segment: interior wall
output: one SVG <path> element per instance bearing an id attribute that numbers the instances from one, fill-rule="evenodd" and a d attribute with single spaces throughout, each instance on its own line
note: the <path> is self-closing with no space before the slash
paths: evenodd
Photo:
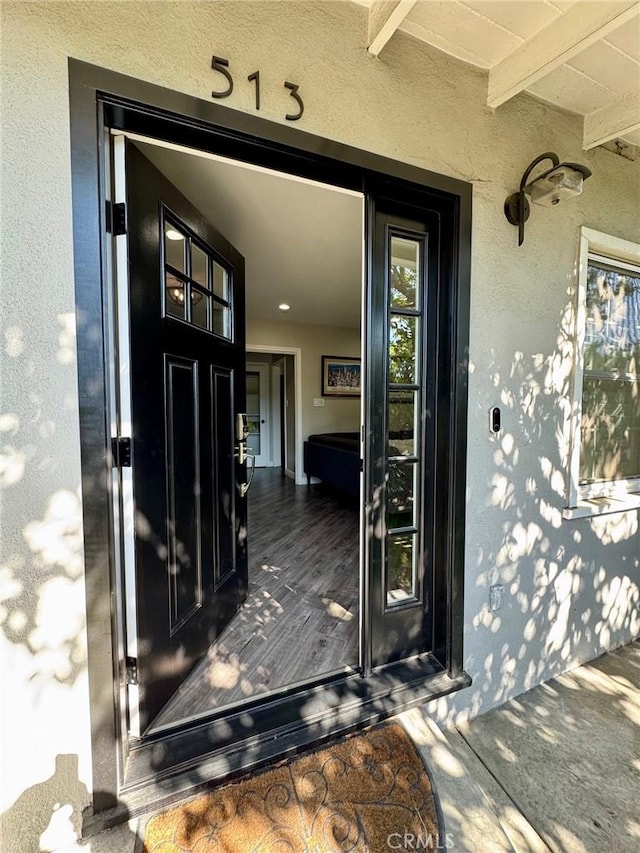
<path id="1" fill-rule="evenodd" d="M 568 450 L 565 437 L 573 363 L 574 303 L 578 227 L 584 224 L 629 240 L 639 240 L 640 161 L 632 162 L 603 149 L 581 152 L 582 120 L 522 94 L 496 110 L 486 108 L 487 77 L 400 33 L 395 35 L 378 60 L 366 54 L 367 8 L 343 2 L 162 2 L 2 2 L 2 319 L 2 576 L 5 590 L 0 639 L 4 664 L 2 766 L 12 768 L 2 778 L 3 839 L 10 849 L 51 849 L 75 836 L 82 809 L 90 803 L 90 739 L 80 490 L 97 487 L 80 479 L 69 129 L 68 56 L 207 100 L 218 81 L 211 69 L 211 53 L 229 58 L 238 85 L 226 106 L 255 115 L 254 89 L 246 75 L 260 68 L 265 82 L 260 115 L 283 125 L 292 100 L 278 81 L 297 81 L 306 106 L 299 129 L 474 183 L 469 391 L 464 661 L 474 685 L 450 700 L 439 701 L 433 711 L 444 721 L 480 712 L 640 633 L 640 538 L 637 511 L 567 522 L 563 520 Z M 556 208 L 532 210 L 522 248 L 503 214 L 504 198 L 516 189 L 525 165 L 546 149 L 589 166 L 593 173 L 581 197 Z M 310 380 L 305 386 L 305 434 L 357 423 L 357 401 L 327 400 L 323 410 L 309 404 L 319 391 L 320 354 L 359 354 L 337 328 L 335 341 L 306 347 Z M 489 407 L 503 406 L 503 435 L 493 439 L 486 428 Z M 505 584 L 505 607 L 495 614 L 487 607 L 490 584 Z M 77 322 L 89 325 L 99 347 L 100 317 L 80 317 Z M 272 344 L 268 328 L 254 327 L 248 339 Z"/>
<path id="2" fill-rule="evenodd" d="M 360 330 L 337 327 L 319 326 L 286 322 L 262 322 L 249 320 L 247 324 L 247 346 L 255 345 L 268 346 L 276 352 L 278 347 L 299 347 L 301 351 L 302 407 L 302 421 L 300 441 L 304 441 L 310 434 L 338 431 L 358 431 L 360 423 L 360 398 L 321 398 L 321 355 L 360 356 Z M 320 399 L 325 403 L 320 407 L 314 406 L 314 399 Z"/>

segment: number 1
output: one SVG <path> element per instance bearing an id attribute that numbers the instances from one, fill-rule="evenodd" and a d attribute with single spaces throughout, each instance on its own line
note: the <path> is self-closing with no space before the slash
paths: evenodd
<path id="1" fill-rule="evenodd" d="M 260 110 L 260 74 L 259 70 L 249 75 L 248 78 L 249 81 L 255 81 L 255 86 L 256 90 L 255 92 L 256 110 Z"/>

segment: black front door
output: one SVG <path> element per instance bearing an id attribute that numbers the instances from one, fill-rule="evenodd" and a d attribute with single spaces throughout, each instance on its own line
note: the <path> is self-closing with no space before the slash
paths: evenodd
<path id="1" fill-rule="evenodd" d="M 143 732 L 242 605 L 247 589 L 246 501 L 237 486 L 246 476 L 237 454 L 236 416 L 245 398 L 244 258 L 128 140 L 125 148 L 129 287 L 133 492 L 135 519 L 135 578 L 139 731 Z"/>

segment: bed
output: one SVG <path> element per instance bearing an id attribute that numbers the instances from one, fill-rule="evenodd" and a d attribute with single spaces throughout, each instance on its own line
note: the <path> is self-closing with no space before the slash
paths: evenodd
<path id="1" fill-rule="evenodd" d="M 360 444 L 358 432 L 336 432 L 312 435 L 304 442 L 304 470 L 309 484 L 312 477 L 316 477 L 326 484 L 345 494 L 357 499 L 360 491 Z"/>

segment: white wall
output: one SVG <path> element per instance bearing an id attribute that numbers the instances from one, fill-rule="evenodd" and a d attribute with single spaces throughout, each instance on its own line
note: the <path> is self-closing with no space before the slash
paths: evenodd
<path id="1" fill-rule="evenodd" d="M 324 407 L 314 407 L 313 400 L 321 397 L 321 355 L 360 356 L 360 331 L 346 328 L 284 322 L 271 323 L 249 320 L 247 324 L 247 346 L 268 346 L 275 352 L 281 347 L 297 347 L 301 349 L 302 397 L 302 419 L 301 440 L 305 440 L 310 434 L 338 431 L 358 431 L 360 423 L 360 398 L 324 398 Z"/>
<path id="2" fill-rule="evenodd" d="M 90 799 L 89 732 L 79 491 L 81 486 L 75 361 L 67 59 L 71 56 L 208 100 L 212 88 L 211 53 L 229 57 L 241 80 L 258 67 L 265 81 L 296 80 L 307 105 L 300 129 L 472 182 L 474 189 L 465 606 L 465 666 L 474 686 L 436 708 L 440 717 L 479 712 L 534 684 L 637 635 L 640 563 L 637 511 L 566 523 L 561 519 L 567 458 L 564 425 L 572 362 L 571 338 L 577 232 L 581 224 L 638 241 L 640 165 L 601 149 L 582 154 L 580 119 L 521 95 L 494 112 L 485 107 L 486 77 L 399 33 L 377 61 L 366 54 L 367 9 L 342 3 L 95 3 L 3 2 L 2 7 L 2 388 L 3 582 L 3 767 L 2 809 L 7 809 L 7 849 L 49 849 L 56 829 L 64 836 Z M 501 210 L 505 196 L 516 188 L 525 165 L 543 150 L 556 150 L 562 159 L 584 162 L 594 171 L 582 197 L 556 209 L 533 211 L 521 249 Z M 283 123 L 289 99 L 279 88 L 264 90 L 261 116 Z M 495 403 L 503 405 L 505 435 L 498 443 L 487 434 L 487 409 Z M 493 616 L 487 609 L 488 586 L 497 580 L 506 584 L 505 608 Z M 335 428 L 334 415 L 351 404 L 334 400 L 306 432 Z M 253 113 L 253 87 L 239 84 L 227 106 Z M 257 327 L 249 336 L 256 343 L 267 339 Z"/>

